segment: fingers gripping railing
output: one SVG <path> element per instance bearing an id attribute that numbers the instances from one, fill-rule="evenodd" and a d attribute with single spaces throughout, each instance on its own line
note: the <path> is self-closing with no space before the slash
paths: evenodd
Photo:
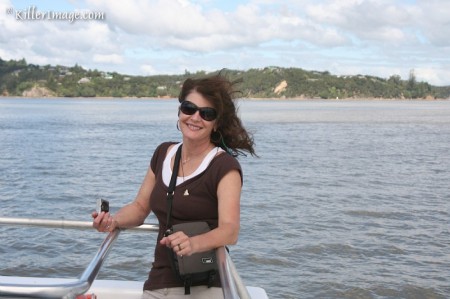
<path id="1" fill-rule="evenodd" d="M 116 230 L 108 234 L 95 255 L 78 280 L 73 282 L 56 284 L 20 284 L 4 283 L 0 282 L 0 298 L 7 296 L 11 297 L 32 298 L 71 299 L 88 291 L 99 272 L 114 242 L 120 234 L 121 230 Z M 216 251 L 218 259 L 220 277 L 225 299 L 251 299 L 247 289 L 241 280 L 231 259 L 224 247 L 220 247 Z M 66 228 L 83 229 L 92 229 L 92 222 L 74 221 L 62 219 L 60 220 L 17 218 L 0 217 L 0 225 L 21 225 L 37 227 Z M 145 224 L 129 230 L 158 232 L 158 226 L 153 224 Z"/>

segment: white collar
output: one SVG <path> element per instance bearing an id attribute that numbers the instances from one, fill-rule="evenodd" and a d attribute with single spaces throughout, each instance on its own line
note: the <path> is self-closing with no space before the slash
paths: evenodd
<path id="1" fill-rule="evenodd" d="M 183 177 L 177 176 L 177 180 L 176 185 L 178 185 L 185 181 L 190 179 L 203 172 L 208 166 L 212 160 L 218 152 L 225 151 L 219 147 L 214 147 L 205 157 L 202 162 L 199 166 L 193 173 L 188 176 Z M 164 184 L 167 186 L 169 185 L 172 173 L 171 163 L 171 159 L 175 156 L 177 150 L 182 143 L 178 143 L 171 148 L 167 154 L 163 164 L 163 172 L 162 170 Z"/>

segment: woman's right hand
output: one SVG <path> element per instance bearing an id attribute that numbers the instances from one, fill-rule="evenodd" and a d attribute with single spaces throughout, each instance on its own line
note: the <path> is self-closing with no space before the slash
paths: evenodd
<path id="1" fill-rule="evenodd" d="M 118 226 L 117 222 L 109 212 L 103 212 L 97 213 L 99 212 L 95 211 L 91 214 L 93 218 L 93 227 L 98 230 L 96 231 L 103 232 L 110 232 L 116 229 Z"/>

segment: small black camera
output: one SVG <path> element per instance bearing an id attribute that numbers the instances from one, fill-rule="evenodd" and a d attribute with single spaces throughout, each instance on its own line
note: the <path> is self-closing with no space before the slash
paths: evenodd
<path id="1" fill-rule="evenodd" d="M 109 212 L 109 201 L 103 199 L 99 199 L 97 202 L 97 211 L 98 213 L 103 212 Z"/>

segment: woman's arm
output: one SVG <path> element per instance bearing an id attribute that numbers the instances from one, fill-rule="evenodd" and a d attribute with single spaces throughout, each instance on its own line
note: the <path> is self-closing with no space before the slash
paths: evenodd
<path id="1" fill-rule="evenodd" d="M 151 210 L 150 207 L 150 195 L 155 184 L 155 176 L 149 165 L 148 170 L 139 190 L 135 199 L 132 203 L 128 204 L 123 207 L 113 216 L 109 213 L 101 212 L 100 214 L 96 212 L 92 212 L 93 222 L 93 227 L 100 231 L 111 231 L 117 228 L 129 228 L 141 225 L 149 214 Z"/>

